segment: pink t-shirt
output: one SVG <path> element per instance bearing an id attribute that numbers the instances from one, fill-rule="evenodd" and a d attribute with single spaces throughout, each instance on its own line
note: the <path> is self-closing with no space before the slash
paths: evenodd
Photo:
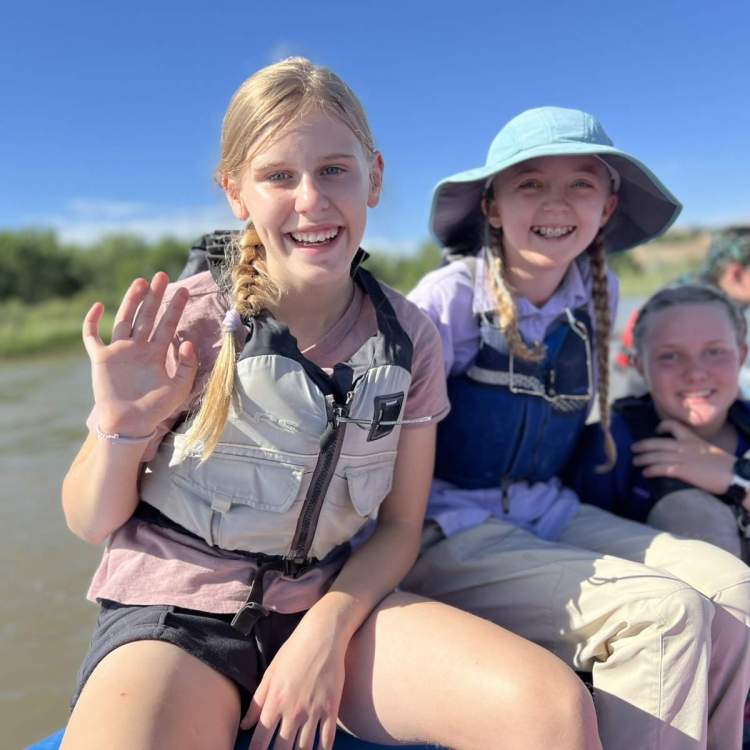
<path id="1" fill-rule="evenodd" d="M 127 604 L 166 604 L 216 613 L 236 612 L 247 598 L 252 567 L 241 555 L 207 546 L 202 540 L 132 518 L 110 536 L 88 592 L 89 600 L 108 599 Z M 209 273 L 205 272 L 169 286 L 162 308 L 166 305 L 177 288 L 186 287 L 190 294 L 167 364 L 168 369 L 174 369 L 178 344 L 187 338 L 195 346 L 199 361 L 198 372 L 192 394 L 182 409 L 159 426 L 156 437 L 146 446 L 143 461 L 152 459 L 163 437 L 199 397 L 219 352 L 222 320 L 226 311 L 226 302 Z M 390 288 L 382 286 L 404 330 L 413 342 L 412 380 L 404 411 L 404 420 L 428 417 L 437 422 L 447 414 L 449 407 L 442 365 L 441 341 L 434 325 L 415 305 Z M 321 368 L 329 368 L 350 358 L 377 330 L 375 311 L 368 297 L 356 285 L 352 301 L 342 317 L 320 341 L 302 353 Z M 269 578 L 264 599 L 265 605 L 279 612 L 295 612 L 312 606 L 338 568 L 335 563 L 326 569 L 321 565 L 293 583 L 283 577 Z M 90 430 L 95 429 L 96 416 L 93 410 L 87 423 Z"/>

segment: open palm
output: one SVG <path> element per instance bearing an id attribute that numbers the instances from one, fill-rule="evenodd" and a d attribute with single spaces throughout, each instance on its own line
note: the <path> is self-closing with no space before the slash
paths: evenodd
<path id="1" fill-rule="evenodd" d="M 101 303 L 96 303 L 84 318 L 83 341 L 91 362 L 93 388 L 99 425 L 104 431 L 136 436 L 149 434 L 156 426 L 184 403 L 190 393 L 197 369 L 197 359 L 191 342 L 184 342 L 179 346 L 176 370 L 171 375 L 166 368 L 167 355 L 188 297 L 186 290 L 179 289 L 166 306 L 158 324 L 156 319 L 169 279 L 165 273 L 159 271 L 149 285 L 144 279 L 136 279 L 125 293 L 114 321 L 111 343 L 105 346 L 99 334 L 99 326 L 104 308 Z"/>

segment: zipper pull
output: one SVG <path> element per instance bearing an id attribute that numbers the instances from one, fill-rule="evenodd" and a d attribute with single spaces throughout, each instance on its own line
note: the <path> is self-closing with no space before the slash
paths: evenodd
<path id="1" fill-rule="evenodd" d="M 327 409 L 328 424 L 320 439 L 320 443 L 321 451 L 325 451 L 333 440 L 337 431 L 342 425 L 341 419 L 348 416 L 349 409 L 348 404 L 343 404 L 336 402 L 329 402 Z"/>

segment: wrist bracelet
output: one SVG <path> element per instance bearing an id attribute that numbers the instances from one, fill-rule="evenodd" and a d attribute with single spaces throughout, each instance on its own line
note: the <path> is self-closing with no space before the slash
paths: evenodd
<path id="1" fill-rule="evenodd" d="M 157 434 L 155 429 L 150 433 L 146 435 L 138 437 L 120 435 L 120 433 L 110 433 L 103 431 L 97 423 L 96 430 L 96 434 L 99 439 L 106 440 L 113 443 L 128 444 L 136 444 L 146 442 L 153 438 Z"/>

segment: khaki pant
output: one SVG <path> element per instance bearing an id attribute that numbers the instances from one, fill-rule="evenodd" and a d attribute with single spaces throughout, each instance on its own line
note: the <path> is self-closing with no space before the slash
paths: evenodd
<path id="1" fill-rule="evenodd" d="M 699 489 L 691 488 L 672 492 L 657 502 L 647 519 L 648 525 L 669 533 L 693 539 L 699 539 L 715 545 L 747 561 L 744 539 L 740 537 L 734 510 L 713 496 Z"/>
<path id="2" fill-rule="evenodd" d="M 698 750 L 740 750 L 743 708 L 750 684 L 750 569 L 732 555 L 705 542 L 683 539 L 612 515 L 592 506 L 583 505 L 558 544 L 547 542 L 496 518 L 446 539 L 432 526 L 426 528 L 422 554 L 402 586 L 406 589 L 469 610 L 548 648 L 576 670 L 592 672 L 600 733 L 605 750 Z"/>

